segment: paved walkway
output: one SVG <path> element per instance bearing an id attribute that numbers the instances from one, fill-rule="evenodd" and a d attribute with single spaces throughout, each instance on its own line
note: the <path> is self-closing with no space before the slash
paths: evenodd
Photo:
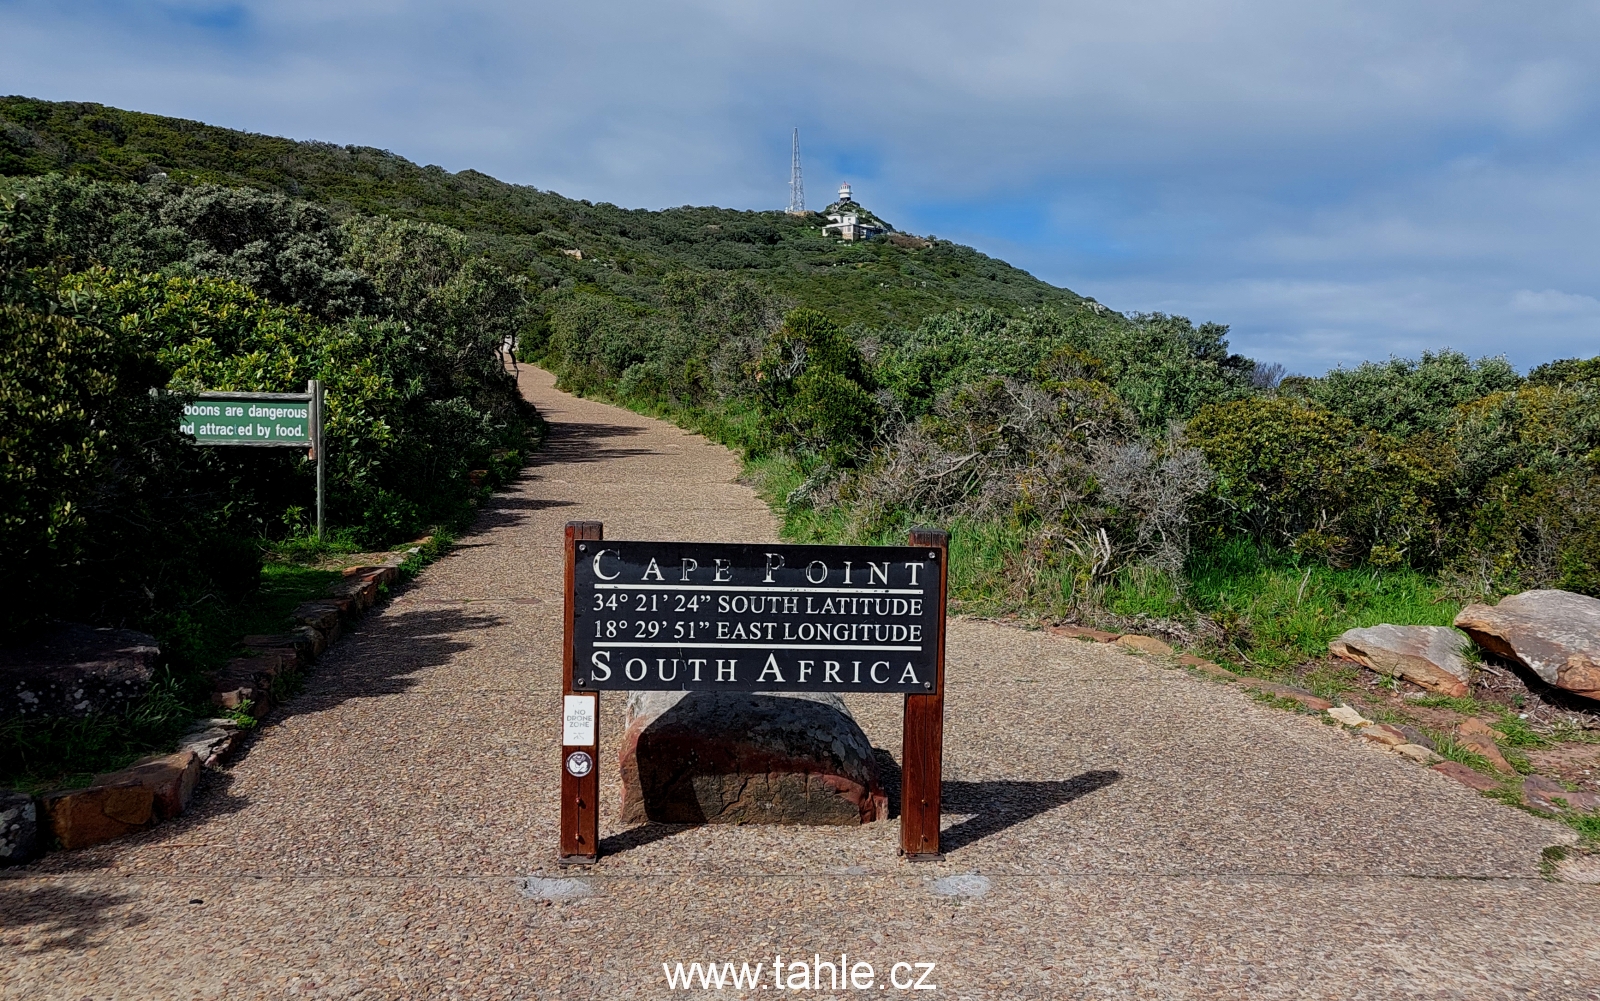
<path id="1" fill-rule="evenodd" d="M 974 621 L 952 625 L 946 746 L 947 862 L 916 866 L 896 860 L 894 824 L 852 829 L 602 827 L 604 863 L 580 876 L 555 868 L 561 525 L 574 517 L 605 521 L 609 536 L 766 541 L 776 527 L 726 451 L 664 424 L 556 392 L 546 373 L 524 369 L 523 388 L 552 421 L 551 445 L 513 490 L 496 498 L 462 546 L 344 640 L 181 821 L 101 849 L 59 854 L 0 881 L 0 996 L 8 998 L 669 998 L 662 963 L 761 962 L 768 985 L 773 956 L 871 963 L 875 986 L 922 976 L 894 963 L 933 963 L 930 998 L 1600 998 L 1600 888 L 1542 881 L 1540 849 L 1571 840 L 1566 828 L 1499 807 L 1440 776 L 1363 745 L 1320 723 L 1256 705 L 1241 693 L 1114 650 Z M 869 737 L 899 757 L 899 709 L 890 698 L 851 702 Z M 607 698 L 602 762 L 614 761 L 622 699 Z M 608 819 L 619 801 L 614 763 L 602 787 Z M 865 991 L 823 989 L 803 997 L 865 997 Z M 775 996 L 730 988 L 706 997 Z"/>

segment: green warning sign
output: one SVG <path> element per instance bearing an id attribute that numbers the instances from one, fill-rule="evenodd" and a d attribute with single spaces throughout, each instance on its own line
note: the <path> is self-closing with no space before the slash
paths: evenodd
<path id="1" fill-rule="evenodd" d="M 198 445 L 244 445 L 310 448 L 314 445 L 314 407 L 310 394 L 264 394 L 220 393 L 203 395 L 184 406 L 179 428 L 181 432 L 192 436 Z"/>

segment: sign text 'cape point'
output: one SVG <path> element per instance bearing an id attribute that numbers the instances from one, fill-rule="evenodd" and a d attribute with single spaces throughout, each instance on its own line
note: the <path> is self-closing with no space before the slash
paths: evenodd
<path id="1" fill-rule="evenodd" d="M 625 542 L 581 543 L 575 561 L 574 681 L 578 688 L 592 690 L 839 691 L 927 693 L 937 684 L 936 650 L 939 633 L 939 555 L 935 550 L 911 548 Z"/>

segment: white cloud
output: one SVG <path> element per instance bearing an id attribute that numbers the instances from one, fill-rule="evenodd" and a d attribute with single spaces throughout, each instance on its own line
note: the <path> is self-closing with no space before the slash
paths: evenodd
<path id="1" fill-rule="evenodd" d="M 469 0 L 445 6 L 412 1 L 58 4 L 39 0 L 0 0 L 0 91 L 113 104 L 275 134 L 378 146 L 455 170 L 471 168 L 578 197 L 651 207 L 693 203 L 776 208 L 785 202 L 789 128 L 800 125 L 814 202 L 848 173 L 868 202 L 903 227 L 963 239 L 1118 308 L 1161 308 L 1234 324 L 1237 343 L 1299 367 L 1448 343 L 1484 354 L 1506 349 L 1536 362 L 1594 337 L 1593 312 L 1531 308 L 1520 296 L 1600 296 L 1600 83 L 1595 79 L 1600 7 L 1582 0 L 1511 6 L 1483 0 L 1339 0 L 1300 6 L 1256 0 L 1015 0 L 979 6 L 942 0 L 810 4 L 717 0 L 670 4 L 615 0 L 578 4 Z"/>
<path id="2" fill-rule="evenodd" d="M 1536 292 L 1526 289 L 1520 289 L 1511 297 L 1510 308 L 1515 312 L 1539 315 L 1570 315 L 1600 317 L 1600 301 L 1591 296 L 1566 293 L 1551 288 Z"/>

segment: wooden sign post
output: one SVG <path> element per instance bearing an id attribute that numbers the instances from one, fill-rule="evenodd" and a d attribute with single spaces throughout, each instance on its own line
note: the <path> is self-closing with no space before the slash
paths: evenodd
<path id="1" fill-rule="evenodd" d="M 910 861 L 939 859 L 948 536 L 940 530 L 915 529 L 907 547 L 756 545 L 668 542 L 606 542 L 598 522 L 569 522 L 566 531 L 560 862 L 589 865 L 598 860 L 599 691 L 666 690 L 746 692 L 848 692 L 904 696 L 901 854 Z"/>

